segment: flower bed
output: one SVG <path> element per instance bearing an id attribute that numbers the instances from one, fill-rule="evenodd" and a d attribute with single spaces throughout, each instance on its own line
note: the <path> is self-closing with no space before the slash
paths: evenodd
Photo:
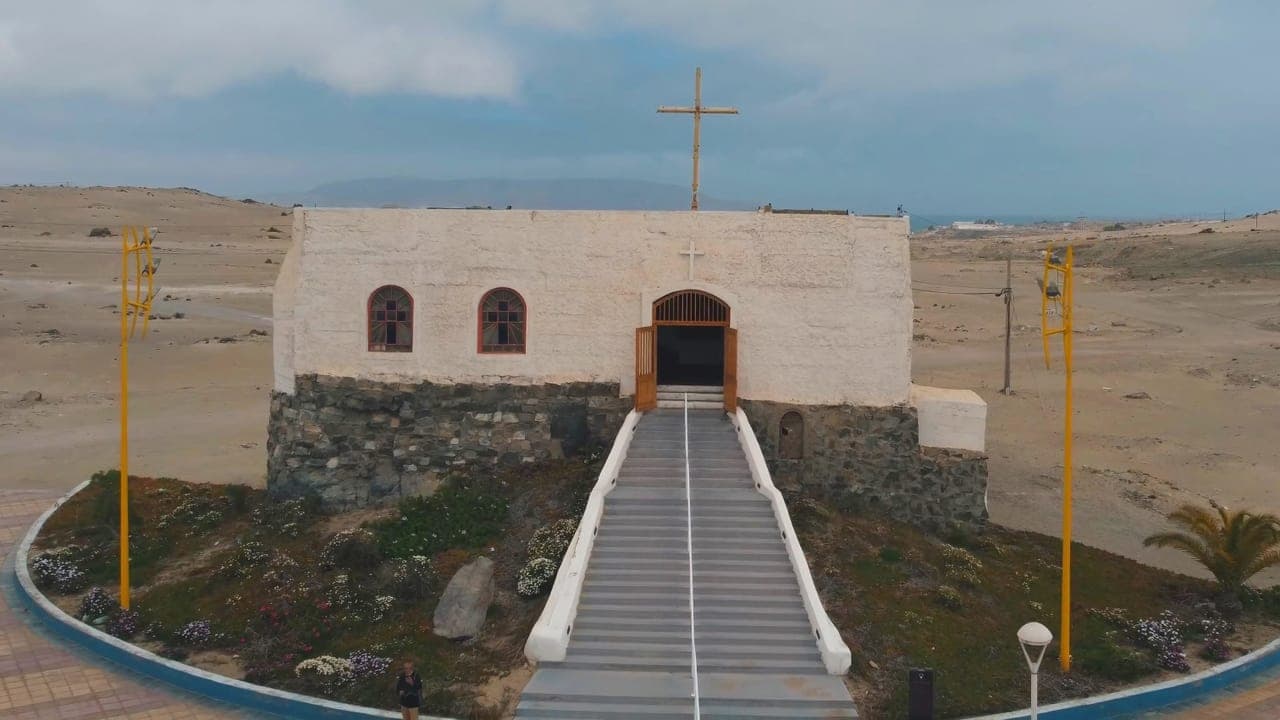
<path id="1" fill-rule="evenodd" d="M 1017 628 L 1026 621 L 1041 621 L 1058 635 L 1059 539 L 992 525 L 983 535 L 936 538 L 904 524 L 862 515 L 828 502 L 793 496 L 787 502 L 825 607 L 854 654 L 849 676 L 862 716 L 870 720 L 906 716 L 908 669 L 922 667 L 934 669 L 938 718 L 965 717 L 1026 707 L 1027 668 L 1016 641 Z M 1182 676 L 1237 657 L 1280 635 L 1280 589 L 1252 592 L 1243 615 L 1230 623 L 1218 614 L 1212 599 L 1219 593 L 1211 583 L 1148 566 L 1077 543 L 1073 548 L 1073 670 L 1068 674 L 1058 671 L 1058 637 L 1047 652 L 1040 679 L 1042 705 Z"/>
<path id="2" fill-rule="evenodd" d="M 447 482 L 436 499 L 408 501 L 370 522 L 368 514 L 326 516 L 307 500 L 273 502 L 263 492 L 241 487 L 190 484 L 170 479 L 131 478 L 131 555 L 135 557 L 132 613 L 116 605 L 117 545 L 113 527 L 118 511 L 118 475 L 103 472 L 51 516 L 32 551 L 29 567 L 42 590 L 71 614 L 110 633 L 172 658 L 272 687 L 371 706 L 393 707 L 392 679 L 401 659 L 415 659 L 425 682 L 424 707 L 429 713 L 466 717 L 500 713 L 505 700 L 479 691 L 523 664 L 522 645 L 542 605 L 542 596 L 524 597 L 517 593 L 517 574 L 527 560 L 529 541 L 539 527 L 577 516 L 597 471 L 594 460 L 557 462 L 476 483 L 460 477 Z M 431 634 L 431 615 L 445 583 L 457 568 L 482 553 L 494 560 L 497 591 L 486 626 L 477 640 L 457 644 Z M 425 528 L 452 528 L 423 541 Z M 479 512 L 488 520 L 473 523 Z"/>

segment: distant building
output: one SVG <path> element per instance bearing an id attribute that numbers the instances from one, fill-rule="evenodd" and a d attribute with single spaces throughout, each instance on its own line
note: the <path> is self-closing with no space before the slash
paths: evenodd
<path id="1" fill-rule="evenodd" d="M 951 224 L 951 230 L 964 231 L 978 231 L 982 232 L 997 231 L 1003 229 L 1003 225 L 997 222 L 975 221 L 956 221 Z"/>

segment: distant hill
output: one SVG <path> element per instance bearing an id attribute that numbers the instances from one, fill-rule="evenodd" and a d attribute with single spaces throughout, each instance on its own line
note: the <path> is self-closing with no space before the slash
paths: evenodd
<path id="1" fill-rule="evenodd" d="M 299 202 L 306 205 L 360 207 L 396 206 L 405 208 L 488 206 L 499 208 L 582 210 L 676 210 L 689 208 L 689 187 L 625 179 L 551 179 L 529 180 L 496 179 L 437 180 L 403 177 L 357 179 L 327 183 L 295 195 L 276 194 L 272 199 L 285 204 Z M 707 210 L 754 210 L 756 205 L 700 195 L 700 208 Z"/>

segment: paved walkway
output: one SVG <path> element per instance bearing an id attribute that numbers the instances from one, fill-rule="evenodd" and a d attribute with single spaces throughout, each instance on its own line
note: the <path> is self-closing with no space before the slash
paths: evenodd
<path id="1" fill-rule="evenodd" d="M 77 650 L 49 638 L 23 608 L 14 608 L 12 592 L 0 592 L 0 717 L 10 720 L 207 720 L 246 719 L 251 717 L 176 690 L 170 691 L 153 679 L 136 676 L 101 660 L 81 655 Z M 30 525 L 61 493 L 46 491 L 0 490 L 0 552 L 7 561 Z M 7 572 L 0 582 L 12 587 Z"/>

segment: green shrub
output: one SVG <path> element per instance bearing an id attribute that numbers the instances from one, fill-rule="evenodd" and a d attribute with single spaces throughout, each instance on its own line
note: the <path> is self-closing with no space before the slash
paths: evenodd
<path id="1" fill-rule="evenodd" d="M 323 515 L 319 497 L 313 493 L 304 496 L 279 502 L 268 502 L 253 510 L 251 516 L 255 526 L 268 534 L 297 538 L 317 520 Z"/>
<path id="2" fill-rule="evenodd" d="M 115 598 L 108 594 L 105 589 L 99 586 L 92 587 L 81 601 L 77 615 L 82 621 L 89 622 L 108 615 L 119 608 Z"/>
<path id="3" fill-rule="evenodd" d="M 983 568 L 983 564 L 970 551 L 952 545 L 944 544 L 941 549 L 944 562 L 944 574 L 947 579 L 970 587 L 975 587 L 981 584 L 979 573 Z"/>
<path id="4" fill-rule="evenodd" d="M 373 572 L 380 564 L 383 558 L 374 534 L 368 528 L 360 527 L 341 531 L 332 536 L 321 552 L 321 567 L 325 569 L 339 569 L 350 572 L 363 573 Z"/>
<path id="5" fill-rule="evenodd" d="M 156 529 L 161 530 L 177 527 L 187 532 L 200 534 L 208 532 L 223 523 L 231 502 L 226 496 L 212 497 L 197 493 L 187 493 L 171 511 L 162 516 L 156 524 Z"/>
<path id="6" fill-rule="evenodd" d="M 473 548 L 482 546 L 503 529 L 508 509 L 508 501 L 487 489 L 474 485 L 450 484 L 429 497 L 411 498 L 400 502 L 400 517 L 375 523 L 372 527 L 383 555 L 387 557 L 400 558 L 416 555 L 430 556 L 443 550 L 453 548 Z"/>
<path id="7" fill-rule="evenodd" d="M 231 553 L 226 561 L 219 565 L 215 572 L 217 576 L 224 578 L 246 576 L 253 570 L 263 565 L 270 557 L 270 552 L 263 543 L 255 541 L 248 541 L 239 544 Z"/>
<path id="8" fill-rule="evenodd" d="M 407 558 L 396 558 L 385 564 L 381 571 L 383 589 L 398 599 L 412 602 L 427 598 L 440 581 L 430 558 L 420 555 L 415 555 Z"/>
<path id="9" fill-rule="evenodd" d="M 1119 630 L 1106 630 L 1098 633 L 1082 633 L 1083 637 L 1074 649 L 1073 655 L 1081 668 L 1089 672 L 1110 680 L 1125 682 L 1132 681 L 1154 673 L 1157 669 L 1150 653 L 1133 647 L 1123 642 L 1123 633 Z"/>
<path id="10" fill-rule="evenodd" d="M 1126 229 L 1124 225 L 1120 223 L 1114 223 L 1102 227 L 1103 231 L 1109 232 L 1122 231 Z"/>
<path id="11" fill-rule="evenodd" d="M 232 512 L 236 514 L 242 514 L 247 508 L 248 502 L 252 491 L 248 486 L 240 484 L 225 485 L 225 492 Z M 179 317 L 181 313 L 176 313 L 174 317 Z"/>
<path id="12" fill-rule="evenodd" d="M 962 606 L 962 599 L 959 593 L 955 588 L 945 585 L 939 585 L 935 591 L 935 601 L 942 606 L 952 610 L 959 610 Z"/>
<path id="13" fill-rule="evenodd" d="M 1274 619 L 1280 620 L 1280 584 L 1261 590 L 1247 588 L 1242 595 L 1242 599 L 1246 607 L 1255 608 Z"/>
<path id="14" fill-rule="evenodd" d="M 94 490 L 90 507 L 90 519 L 93 524 L 112 526 L 118 526 L 120 511 L 120 475 L 117 469 L 95 472 L 91 477 L 90 489 Z M 130 529 L 138 529 L 137 517 L 131 507 L 130 518 Z"/>
<path id="15" fill-rule="evenodd" d="M 896 548 L 888 546 L 880 548 L 879 557 L 883 562 L 890 563 L 896 563 L 902 560 L 902 552 Z"/>

